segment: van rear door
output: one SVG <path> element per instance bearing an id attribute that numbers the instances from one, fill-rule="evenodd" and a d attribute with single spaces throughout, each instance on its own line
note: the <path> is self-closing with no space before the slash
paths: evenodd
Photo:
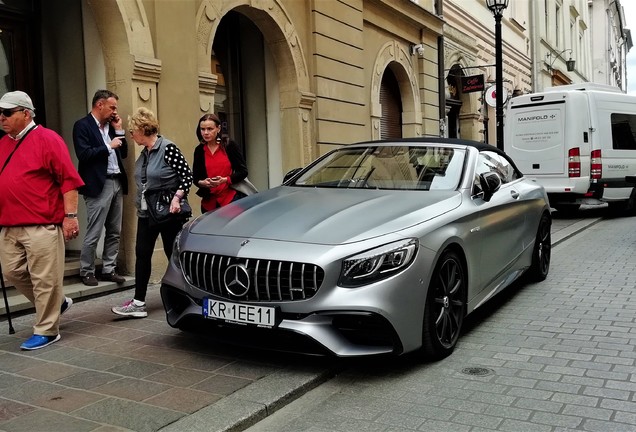
<path id="1" fill-rule="evenodd" d="M 565 122 L 566 118 L 566 101 L 561 95 L 553 94 L 545 94 L 538 96 L 525 95 L 510 100 L 509 117 L 506 122 L 507 130 L 505 145 L 505 150 L 512 158 L 523 173 L 528 176 L 543 175 L 567 175 L 567 149 L 565 148 L 566 138 Z"/>

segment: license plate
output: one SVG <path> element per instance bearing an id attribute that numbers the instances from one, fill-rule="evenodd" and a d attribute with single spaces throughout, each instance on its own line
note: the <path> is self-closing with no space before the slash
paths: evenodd
<path id="1" fill-rule="evenodd" d="M 261 327 L 274 327 L 276 324 L 276 312 L 277 308 L 273 307 L 266 307 L 222 301 L 209 298 L 205 298 L 203 302 L 203 315 L 207 318 L 223 320 L 227 322 L 255 325 Z"/>

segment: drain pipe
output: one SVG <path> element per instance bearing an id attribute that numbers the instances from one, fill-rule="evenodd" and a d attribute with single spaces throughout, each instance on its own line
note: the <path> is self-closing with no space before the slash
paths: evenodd
<path id="1" fill-rule="evenodd" d="M 437 37 L 438 61 L 438 94 L 439 116 L 439 137 L 446 137 L 447 133 L 446 114 L 445 82 L 446 82 L 445 76 L 444 53 L 444 38 L 443 34 Z M 443 0 L 436 0 L 435 5 L 435 11 L 438 16 L 443 19 Z"/>
<path id="2" fill-rule="evenodd" d="M 543 91 L 543 88 L 538 88 L 539 84 L 538 77 L 538 65 L 540 61 L 539 59 L 537 37 L 537 16 L 538 2 L 530 2 L 530 34 L 531 54 L 532 58 L 531 69 L 531 92 Z"/>

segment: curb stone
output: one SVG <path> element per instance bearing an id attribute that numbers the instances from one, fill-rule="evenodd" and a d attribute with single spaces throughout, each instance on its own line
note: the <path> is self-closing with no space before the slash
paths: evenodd
<path id="1" fill-rule="evenodd" d="M 556 232 L 552 234 L 552 245 L 553 247 L 570 238 L 582 231 L 594 225 L 603 219 L 599 216 L 598 218 L 584 219 L 575 223 Z"/>
<path id="2" fill-rule="evenodd" d="M 239 432 L 255 424 L 304 394 L 333 377 L 337 371 L 328 368 L 317 373 L 299 370 L 280 371 L 270 375 L 216 402 L 161 429 L 160 432 L 208 432 L 212 431 L 223 432 Z"/>

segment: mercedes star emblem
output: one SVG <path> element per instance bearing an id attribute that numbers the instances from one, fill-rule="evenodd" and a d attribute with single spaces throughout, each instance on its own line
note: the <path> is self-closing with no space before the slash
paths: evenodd
<path id="1" fill-rule="evenodd" d="M 244 296 L 248 293 L 250 286 L 250 277 L 247 268 L 242 264 L 235 264 L 228 266 L 224 273 L 224 283 L 226 288 L 231 295 L 238 297 Z"/>

